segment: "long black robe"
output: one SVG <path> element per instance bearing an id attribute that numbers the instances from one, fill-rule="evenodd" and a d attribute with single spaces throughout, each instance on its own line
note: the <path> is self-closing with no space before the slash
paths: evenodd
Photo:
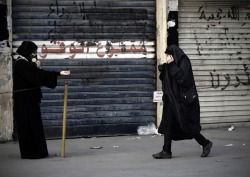
<path id="1" fill-rule="evenodd" d="M 40 69 L 36 67 L 35 63 L 30 62 L 24 58 L 19 58 L 14 64 L 14 71 L 13 80 L 14 92 L 13 96 L 14 100 L 14 115 L 16 123 L 18 136 L 18 140 L 21 154 L 21 158 L 28 159 L 34 159 L 47 157 L 48 153 L 46 141 L 44 133 L 41 115 L 40 108 L 40 104 L 42 97 L 42 93 L 40 87 L 45 86 L 51 88 L 55 88 L 57 84 L 57 78 L 60 74 L 59 72 L 47 71 Z"/>
<path id="2" fill-rule="evenodd" d="M 164 134 L 168 128 L 168 124 L 171 118 L 171 122 L 175 122 L 172 131 L 173 131 L 172 135 L 173 135 L 172 139 L 175 140 L 192 139 L 196 134 L 200 133 L 201 129 L 200 122 L 200 108 L 199 101 L 198 97 L 193 103 L 188 105 L 183 102 L 181 97 L 182 93 L 186 91 L 193 86 L 196 88 L 191 65 L 190 61 L 186 54 L 176 45 L 172 45 L 167 49 L 166 53 L 170 54 L 174 57 L 174 61 L 169 64 L 164 64 L 159 66 L 160 74 L 160 78 L 162 82 L 163 98 L 163 111 L 162 120 L 159 127 L 158 132 Z"/>

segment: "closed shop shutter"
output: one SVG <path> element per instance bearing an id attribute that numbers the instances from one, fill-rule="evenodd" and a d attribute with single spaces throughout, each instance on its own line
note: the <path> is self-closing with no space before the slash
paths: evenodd
<path id="1" fill-rule="evenodd" d="M 111 135 L 136 133 L 138 126 L 154 123 L 155 119 L 155 106 L 153 102 L 153 92 L 155 89 L 155 72 L 156 68 L 155 53 L 155 0 L 124 0 L 108 1 L 104 0 L 96 1 L 72 1 L 56 0 L 52 1 L 46 0 L 41 1 L 35 0 L 13 0 L 13 51 L 15 51 L 22 41 L 29 40 L 33 41 L 39 46 L 38 53 L 43 69 L 58 71 L 63 70 L 71 70 L 71 75 L 67 77 L 61 77 L 58 81 L 58 86 L 54 89 L 43 88 L 43 99 L 41 105 L 42 115 L 46 137 L 51 138 L 60 137 L 62 127 L 64 87 L 65 82 L 68 82 L 69 87 L 67 117 L 67 137 L 99 135 Z"/>
<path id="2" fill-rule="evenodd" d="M 223 126 L 235 123 L 244 124 L 250 121 L 250 96 L 249 92 L 250 78 L 250 69 L 249 71 L 250 58 L 250 1 L 246 0 L 211 0 L 207 1 L 201 0 L 179 0 L 179 44 L 190 58 L 192 63 L 196 82 L 200 98 L 201 112 L 201 123 L 205 126 Z"/>

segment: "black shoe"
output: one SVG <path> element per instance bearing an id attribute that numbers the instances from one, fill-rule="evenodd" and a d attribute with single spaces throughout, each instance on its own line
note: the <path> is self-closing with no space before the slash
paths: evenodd
<path id="1" fill-rule="evenodd" d="M 203 154 L 202 152 L 201 157 L 207 157 L 210 153 L 213 143 L 209 141 L 209 143 L 207 145 L 203 146 Z"/>
<path id="2" fill-rule="evenodd" d="M 162 151 L 156 154 L 153 154 L 152 156 L 157 159 L 170 159 L 172 157 L 172 153 L 164 152 L 166 151 Z"/>

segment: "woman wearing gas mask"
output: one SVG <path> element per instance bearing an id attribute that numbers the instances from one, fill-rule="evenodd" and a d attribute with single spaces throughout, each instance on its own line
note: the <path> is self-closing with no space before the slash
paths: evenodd
<path id="1" fill-rule="evenodd" d="M 24 41 L 19 47 L 16 52 L 20 55 L 14 63 L 13 68 L 14 72 L 13 77 L 13 86 L 14 94 L 13 92 L 14 104 L 14 115 L 16 123 L 19 145 L 22 159 L 36 159 L 48 157 L 48 153 L 46 141 L 44 133 L 40 109 L 40 104 L 42 97 L 42 93 L 40 87 L 43 86 L 50 88 L 55 88 L 57 85 L 57 80 L 58 76 L 66 76 L 70 74 L 69 71 L 62 71 L 58 72 L 52 71 L 47 71 L 40 68 L 40 64 L 36 57 L 37 53 L 37 45 L 30 41 Z"/>

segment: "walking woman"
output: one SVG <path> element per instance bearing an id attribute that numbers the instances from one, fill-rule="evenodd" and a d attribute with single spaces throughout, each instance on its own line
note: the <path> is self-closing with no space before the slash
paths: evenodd
<path id="1" fill-rule="evenodd" d="M 20 45 L 16 52 L 20 55 L 16 60 L 13 67 L 14 73 L 13 77 L 14 103 L 14 115 L 16 123 L 19 145 L 22 159 L 35 159 L 44 158 L 48 156 L 48 152 L 43 127 L 40 109 L 40 104 L 42 97 L 42 93 L 40 87 L 43 86 L 50 88 L 55 88 L 57 85 L 57 77 L 63 75 L 69 75 L 69 71 L 54 72 L 56 71 L 46 71 L 39 68 L 39 64 L 36 56 L 37 54 L 37 45 L 30 41 L 25 41 Z"/>
<path id="2" fill-rule="evenodd" d="M 157 159 L 168 159 L 172 157 L 172 149 L 171 151 L 172 140 L 177 140 L 194 139 L 203 147 L 203 151 L 200 157 L 207 157 L 209 154 L 213 143 L 205 138 L 200 132 L 201 131 L 200 118 L 200 107 L 199 100 L 194 79 L 193 75 L 192 68 L 190 61 L 187 55 L 176 45 L 171 45 L 165 50 L 166 56 L 166 61 L 163 65 L 159 65 L 160 74 L 160 78 L 162 82 L 163 98 L 163 111 L 162 120 L 158 129 L 159 133 L 164 134 L 164 143 L 162 151 L 156 154 L 153 154 L 153 157 Z"/>

